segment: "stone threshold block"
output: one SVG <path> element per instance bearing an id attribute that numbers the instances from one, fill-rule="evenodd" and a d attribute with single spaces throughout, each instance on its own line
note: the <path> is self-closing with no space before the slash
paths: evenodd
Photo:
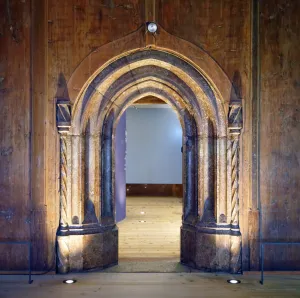
<path id="1" fill-rule="evenodd" d="M 58 233 L 57 240 L 57 272 L 60 273 L 77 272 L 94 269 L 103 269 L 110 266 L 118 264 L 118 230 L 116 226 L 104 228 L 99 225 L 95 226 L 83 229 L 75 229 L 73 228 L 63 233 Z"/>
<path id="2" fill-rule="evenodd" d="M 241 234 L 238 228 L 231 225 L 216 225 L 212 227 L 207 226 L 205 227 L 198 227 L 186 225 L 181 226 L 181 263 L 196 269 L 211 272 L 222 272 L 241 273 Z"/>

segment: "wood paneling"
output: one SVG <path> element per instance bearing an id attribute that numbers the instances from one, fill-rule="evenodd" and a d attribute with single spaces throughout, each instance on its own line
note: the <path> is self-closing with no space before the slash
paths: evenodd
<path id="1" fill-rule="evenodd" d="M 0 8 L 0 110 L 0 224 L 1 228 L 0 241 L 15 240 L 29 240 L 30 210 L 30 118 L 30 1 L 22 2 L 14 0 L 15 1 L 0 1 Z M 27 266 L 27 261 L 28 257 L 27 248 L 22 245 L 7 248 L 0 245 L 0 268 L 10 268 L 14 267 L 23 268 Z M 7 9 L 7 3 L 9 3 L 9 13 Z"/>
<path id="2" fill-rule="evenodd" d="M 167 196 L 182 197 L 183 195 L 183 185 L 181 184 L 127 184 L 126 187 L 126 195 L 129 196 Z"/>
<path id="3" fill-rule="evenodd" d="M 135 103 L 134 101 L 134 105 L 141 104 L 165 104 L 167 103 L 162 100 L 155 97 L 150 96 L 146 96 L 148 97 L 145 97 L 136 101 Z"/>
<path id="4" fill-rule="evenodd" d="M 166 31 L 190 42 L 200 47 L 209 53 L 222 67 L 232 80 L 237 74 L 245 80 L 249 74 L 250 66 L 250 61 L 244 61 L 245 55 L 250 55 L 250 1 L 238 0 L 233 0 L 229 1 L 221 0 L 214 1 L 206 0 L 201 1 L 195 0 L 184 1 L 176 0 L 157 0 L 159 8 L 158 11 L 158 22 Z M 239 84 L 245 83 L 240 77 L 240 80 L 235 82 L 238 93 L 244 97 L 248 94 L 240 88 L 247 87 Z"/>
<path id="5" fill-rule="evenodd" d="M 299 221 L 300 207 L 299 193 L 300 187 L 300 173 L 299 169 L 300 159 L 300 140 L 299 136 L 300 128 L 300 101 L 299 97 L 300 87 L 300 61 L 299 57 L 300 49 L 300 26 L 299 19 L 300 1 L 285 1 L 279 0 L 275 1 L 261 1 L 260 16 L 260 45 L 261 81 L 260 133 L 260 193 L 262 209 L 262 239 L 266 241 L 300 241 Z M 272 269 L 300 269 L 300 261 L 299 246 L 270 246 L 266 255 L 266 267 Z"/>
<path id="6" fill-rule="evenodd" d="M 33 54 L 31 63 L 32 71 L 32 175 L 31 175 L 33 210 L 32 226 L 33 254 L 33 267 L 40 270 L 55 267 L 55 251 L 53 247 L 55 244 L 55 234 L 53 233 L 57 227 L 58 217 L 57 210 L 58 202 L 54 192 L 47 192 L 46 188 L 48 184 L 53 184 L 55 190 L 55 179 L 50 180 L 45 169 L 47 162 L 46 155 L 47 137 L 49 134 L 49 124 L 53 126 L 53 121 L 47 121 L 47 114 L 48 102 L 45 100 L 48 95 L 47 68 L 48 23 L 47 18 L 47 2 L 36 0 L 32 2 L 32 32 L 31 45 Z M 55 172 L 55 161 L 51 163 Z"/>

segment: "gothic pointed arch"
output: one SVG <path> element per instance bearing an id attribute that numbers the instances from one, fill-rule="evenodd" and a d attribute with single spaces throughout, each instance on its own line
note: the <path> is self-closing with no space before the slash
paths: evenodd
<path id="1" fill-rule="evenodd" d="M 58 127 L 61 134 L 61 187 L 61 222 L 58 237 L 58 263 L 62 272 L 95 267 L 103 267 L 118 263 L 118 235 L 114 212 L 114 162 L 113 139 L 117 122 L 121 114 L 130 104 L 143 97 L 153 95 L 169 103 L 176 111 L 183 128 L 184 142 L 184 178 L 183 219 L 181 231 L 181 262 L 197 268 L 237 272 L 240 268 L 240 233 L 238 223 L 238 138 L 241 127 L 241 104 L 232 89 L 230 81 L 214 60 L 202 50 L 161 30 L 155 45 L 145 45 L 141 30 L 118 41 L 106 45 L 89 55 L 74 72 L 65 91 L 58 102 Z M 63 121 L 64 111 L 69 111 L 67 121 Z M 69 244 L 77 240 L 77 251 Z M 68 208 L 71 199 L 73 208 Z M 71 218 L 79 219 L 75 224 Z"/>

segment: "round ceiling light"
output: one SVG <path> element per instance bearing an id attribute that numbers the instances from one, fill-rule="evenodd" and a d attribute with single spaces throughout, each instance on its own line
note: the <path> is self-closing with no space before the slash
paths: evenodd
<path id="1" fill-rule="evenodd" d="M 147 30 L 151 33 L 156 33 L 156 32 L 158 28 L 157 24 L 153 22 L 148 22 L 147 25 Z"/>
<path id="2" fill-rule="evenodd" d="M 233 279 L 227 280 L 228 283 L 233 284 L 238 284 L 242 282 L 239 280 Z"/>
<path id="3" fill-rule="evenodd" d="M 76 280 L 72 279 L 67 279 L 69 280 L 64 280 L 63 283 L 70 284 L 72 284 L 76 282 Z"/>

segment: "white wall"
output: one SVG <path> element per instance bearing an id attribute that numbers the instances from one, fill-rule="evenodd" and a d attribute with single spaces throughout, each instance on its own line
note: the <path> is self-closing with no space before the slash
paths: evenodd
<path id="1" fill-rule="evenodd" d="M 176 113 L 166 105 L 146 105 L 148 106 L 136 105 L 138 106 L 128 108 L 126 112 L 127 145 L 126 164 L 126 183 L 151 184 L 182 184 L 182 155 L 181 151 L 182 141 L 182 129 Z"/>

